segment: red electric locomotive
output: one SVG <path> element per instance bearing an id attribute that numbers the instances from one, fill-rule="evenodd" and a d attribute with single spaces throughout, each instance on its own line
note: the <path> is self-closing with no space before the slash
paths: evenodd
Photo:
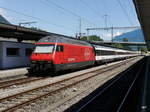
<path id="1" fill-rule="evenodd" d="M 93 65 L 95 61 L 95 58 L 93 48 L 89 43 L 82 41 L 69 38 L 59 37 L 45 36 L 47 37 L 42 38 L 39 42 L 35 44 L 36 46 L 31 56 L 31 65 L 29 71 L 31 73 L 35 73 L 51 71 L 57 72 L 62 70 L 73 69 L 79 68 L 91 65 Z"/>

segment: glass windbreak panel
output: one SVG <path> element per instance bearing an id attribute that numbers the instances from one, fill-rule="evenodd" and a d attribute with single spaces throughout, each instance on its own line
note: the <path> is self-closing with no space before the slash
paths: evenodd
<path id="1" fill-rule="evenodd" d="M 34 51 L 34 53 L 52 53 L 54 48 L 54 45 L 40 45 L 36 46 L 36 47 Z"/>

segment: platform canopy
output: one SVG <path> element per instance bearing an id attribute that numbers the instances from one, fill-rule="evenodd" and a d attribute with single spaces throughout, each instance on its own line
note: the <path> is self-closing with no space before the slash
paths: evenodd
<path id="1" fill-rule="evenodd" d="M 44 36 L 50 35 L 53 36 L 58 36 L 69 37 L 64 35 L 54 33 L 46 32 L 47 31 L 37 30 L 33 29 L 20 26 L 9 24 L 4 23 L 0 23 L 0 36 L 4 38 L 14 38 L 18 40 L 20 42 L 23 40 L 33 40 L 37 41 L 38 40 Z"/>
<path id="2" fill-rule="evenodd" d="M 144 35 L 145 40 L 147 44 L 148 50 L 150 50 L 150 0 L 133 0 L 136 10 L 138 18 L 140 22 Z"/>

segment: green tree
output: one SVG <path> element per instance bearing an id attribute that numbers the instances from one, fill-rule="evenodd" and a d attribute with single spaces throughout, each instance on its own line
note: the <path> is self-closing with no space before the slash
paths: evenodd
<path id="1" fill-rule="evenodd" d="M 143 53 L 147 53 L 147 48 L 145 47 L 140 47 L 140 51 Z"/>
<path id="2" fill-rule="evenodd" d="M 132 50 L 132 48 L 128 45 L 123 45 L 123 48 L 127 50 Z M 128 42 L 128 38 L 123 38 L 123 42 Z"/>
<path id="3" fill-rule="evenodd" d="M 44 31 L 46 30 L 43 30 L 37 27 L 30 27 L 30 29 L 35 30 Z"/>
<path id="4" fill-rule="evenodd" d="M 129 45 L 123 45 L 123 49 L 129 50 L 133 50 L 132 49 Z"/>
<path id="5" fill-rule="evenodd" d="M 87 40 L 87 36 L 84 36 L 79 39 L 86 41 Z"/>
<path id="6" fill-rule="evenodd" d="M 119 48 L 123 48 L 123 45 L 119 43 L 115 43 L 114 45 L 113 43 L 113 46 Z"/>
<path id="7" fill-rule="evenodd" d="M 95 35 L 91 35 L 87 37 L 88 36 L 85 36 L 81 37 L 81 40 L 85 40 L 94 41 L 102 41 L 104 40 L 99 37 L 100 36 Z"/>
<path id="8" fill-rule="evenodd" d="M 123 38 L 123 42 L 128 42 L 128 38 Z"/>

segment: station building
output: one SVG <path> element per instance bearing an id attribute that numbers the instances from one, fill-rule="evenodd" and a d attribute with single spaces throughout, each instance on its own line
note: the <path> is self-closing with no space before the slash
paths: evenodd
<path id="1" fill-rule="evenodd" d="M 21 42 L 17 42 L 17 40 L 13 38 L 8 37 L 10 38 L 5 37 L 7 38 L 0 37 L 0 69 L 7 69 L 21 67 L 25 67 L 29 66 L 30 62 L 30 58 L 29 58 L 31 54 L 33 49 L 34 49 L 34 45 L 33 43 Z M 10 22 L 8 22 L 1 14 L 0 17 L 0 23 L 8 25 L 11 25 Z M 1 34 L 5 32 L 1 30 L 0 33 Z"/>
<path id="2" fill-rule="evenodd" d="M 30 43 L 21 43 L 9 41 L 0 41 L 0 69 L 6 69 L 11 68 L 22 67 L 29 66 L 30 62 L 30 59 L 29 58 L 31 54 L 34 47 L 34 44 Z"/>

